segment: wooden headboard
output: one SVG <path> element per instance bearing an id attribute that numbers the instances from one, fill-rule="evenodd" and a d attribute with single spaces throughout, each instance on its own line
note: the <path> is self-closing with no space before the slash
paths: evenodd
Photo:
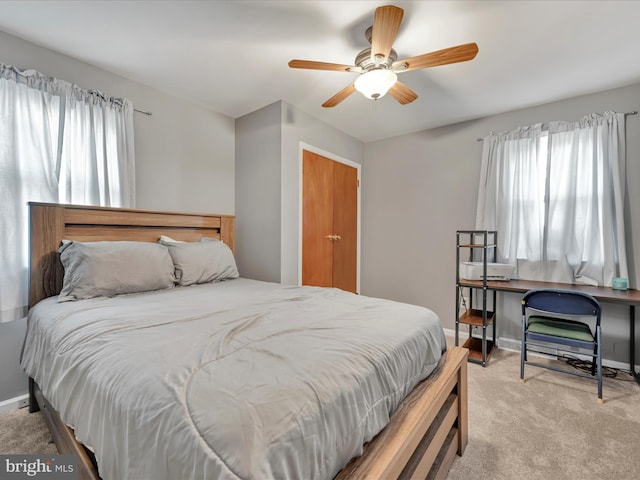
<path id="1" fill-rule="evenodd" d="M 169 212 L 147 210 L 53 204 L 29 202 L 30 220 L 30 261 L 29 308 L 43 299 L 58 294 L 62 289 L 63 269 L 57 251 L 63 239 L 79 241 L 123 240 L 156 242 L 162 234 L 178 240 L 189 241 L 196 241 L 203 237 L 212 237 L 221 239 L 234 251 L 235 216 L 225 215 Z"/>

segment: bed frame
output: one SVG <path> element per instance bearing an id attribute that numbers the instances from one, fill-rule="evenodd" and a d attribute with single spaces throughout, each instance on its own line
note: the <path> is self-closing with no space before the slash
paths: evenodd
<path id="1" fill-rule="evenodd" d="M 468 350 L 453 346 L 443 357 L 435 372 L 414 389 L 394 413 L 387 427 L 365 446 L 363 455 L 355 458 L 336 476 L 336 480 L 375 479 L 444 479 L 456 454 L 462 455 L 468 442 L 467 388 L 467 362 Z M 205 236 L 218 238 L 234 249 L 235 216 L 217 215 L 36 203 L 30 203 L 30 278 L 29 307 L 45 298 L 58 294 L 62 286 L 63 269 L 57 251 L 62 239 L 82 241 L 116 240 L 157 241 L 160 235 L 167 235 L 180 240 L 195 241 Z M 77 441 L 71 428 L 64 423 L 57 412 L 42 394 L 37 384 L 30 377 L 29 382 L 30 413 L 41 410 L 58 449 L 61 454 L 76 454 L 79 458 L 79 479 L 99 480 L 98 466 L 91 452 Z"/>

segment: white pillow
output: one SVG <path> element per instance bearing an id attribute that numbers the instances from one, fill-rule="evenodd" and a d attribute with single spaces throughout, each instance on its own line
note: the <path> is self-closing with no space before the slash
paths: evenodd
<path id="1" fill-rule="evenodd" d="M 207 283 L 238 278 L 239 275 L 233 254 L 228 246 L 219 240 L 209 238 L 196 242 L 181 242 L 161 241 L 168 249 L 174 264 L 176 279 L 179 285 L 185 286 L 194 284 Z"/>
<path id="2" fill-rule="evenodd" d="M 178 240 L 176 240 L 170 237 L 163 235 L 161 235 L 160 238 L 159 242 L 166 245 L 166 244 L 173 243 L 185 243 L 185 242 Z"/>
<path id="3" fill-rule="evenodd" d="M 175 283 L 174 265 L 166 246 L 157 243 L 145 242 L 119 241 L 79 242 L 64 240 L 58 251 L 64 268 L 63 286 L 58 298 L 59 302 L 91 298 L 172 288 Z"/>
<path id="4" fill-rule="evenodd" d="M 184 241 L 174 239 L 170 237 L 163 235 L 161 235 L 159 241 L 161 243 L 166 245 L 171 243 L 175 244 L 184 243 L 189 243 Z M 216 241 L 220 241 L 220 240 L 213 238 L 207 237 L 203 237 L 198 241 L 201 242 Z"/>

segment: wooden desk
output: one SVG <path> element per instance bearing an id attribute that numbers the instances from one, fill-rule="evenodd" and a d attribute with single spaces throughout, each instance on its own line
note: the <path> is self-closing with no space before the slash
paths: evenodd
<path id="1" fill-rule="evenodd" d="M 635 371 L 635 308 L 636 304 L 640 305 L 640 290 L 631 289 L 627 290 L 617 290 L 610 287 L 599 287 L 561 283 L 521 280 L 513 280 L 509 281 L 491 281 L 487 282 L 487 288 L 490 290 L 519 293 L 524 293 L 529 290 L 536 289 L 548 288 L 579 291 L 589 294 L 599 301 L 607 303 L 629 304 L 630 344 L 630 371 L 637 383 L 640 383 L 640 373 Z M 478 287 L 482 288 L 484 282 L 480 281 L 473 281 L 460 279 L 459 286 Z"/>

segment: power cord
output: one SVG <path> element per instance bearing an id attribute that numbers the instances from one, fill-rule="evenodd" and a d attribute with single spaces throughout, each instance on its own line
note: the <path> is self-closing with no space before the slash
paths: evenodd
<path id="1" fill-rule="evenodd" d="M 471 307 L 467 306 L 466 298 L 464 295 L 460 294 L 460 303 L 462 304 L 463 310 L 464 311 L 466 311 Z"/>
<path id="2" fill-rule="evenodd" d="M 562 359 L 566 360 L 567 364 L 581 371 L 586 372 L 590 374 L 592 369 L 592 362 L 567 355 L 562 355 Z M 617 375 L 617 370 L 610 367 L 602 366 L 602 377 L 615 378 Z"/>

